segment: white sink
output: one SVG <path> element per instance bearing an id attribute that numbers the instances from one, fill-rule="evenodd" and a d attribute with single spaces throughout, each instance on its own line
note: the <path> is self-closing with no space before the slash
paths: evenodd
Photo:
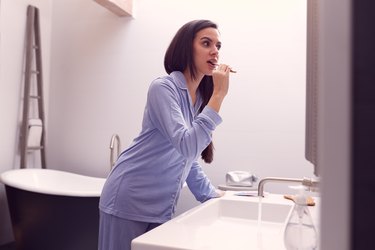
<path id="1" fill-rule="evenodd" d="M 260 225 L 258 221 L 259 201 L 259 197 L 242 197 L 230 195 L 217 199 L 213 199 L 197 207 L 192 209 L 151 231 L 133 240 L 132 245 L 132 250 L 169 250 L 173 249 L 178 250 L 206 250 L 213 249 L 218 250 L 223 249 L 227 250 L 258 249 L 284 249 L 283 242 L 283 231 L 285 222 L 292 207 L 292 203 L 284 199 L 280 195 L 264 198 L 262 199 L 261 206 L 262 219 Z"/>

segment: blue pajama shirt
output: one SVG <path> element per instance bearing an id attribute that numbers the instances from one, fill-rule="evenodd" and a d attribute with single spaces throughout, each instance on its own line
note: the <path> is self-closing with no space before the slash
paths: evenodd
<path id="1" fill-rule="evenodd" d="M 202 98 L 198 95 L 194 106 L 189 94 L 184 76 L 181 72 L 176 71 L 166 76 L 155 79 L 150 86 L 142 124 L 142 130 L 129 147 L 121 153 L 104 186 L 100 200 L 99 207 L 102 212 L 129 220 L 153 223 L 164 223 L 172 218 L 181 189 L 185 182 L 198 201 L 202 202 L 217 196 L 214 186 L 210 182 L 198 162 L 201 153 L 211 141 L 213 130 L 223 121 L 218 113 L 207 106 L 199 114 L 199 108 L 202 103 Z"/>

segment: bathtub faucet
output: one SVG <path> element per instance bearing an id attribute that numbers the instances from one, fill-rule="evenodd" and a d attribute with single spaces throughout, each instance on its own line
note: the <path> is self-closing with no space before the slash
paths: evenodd
<path id="1" fill-rule="evenodd" d="M 110 169 L 112 169 L 112 168 L 116 162 L 117 159 L 120 153 L 121 143 L 120 144 L 120 139 L 119 135 L 115 134 L 113 134 L 110 141 Z M 115 141 L 117 144 L 117 153 L 115 158 L 114 153 Z"/>
<path id="2" fill-rule="evenodd" d="M 268 182 L 275 182 L 294 183 L 299 183 L 308 188 L 308 190 L 313 191 L 317 191 L 319 183 L 319 180 L 310 178 L 297 179 L 293 178 L 289 178 L 271 177 L 267 177 L 260 180 L 258 186 L 258 196 L 264 197 L 264 185 Z"/>

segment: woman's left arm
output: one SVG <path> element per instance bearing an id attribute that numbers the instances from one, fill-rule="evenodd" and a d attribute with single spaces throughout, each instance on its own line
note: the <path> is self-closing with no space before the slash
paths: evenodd
<path id="1" fill-rule="evenodd" d="M 224 191 L 218 190 L 213 186 L 208 178 L 197 161 L 193 162 L 193 163 L 188 175 L 186 182 L 189 188 L 195 197 L 198 201 L 203 202 L 212 198 L 217 198 L 222 196 L 226 193 Z"/>

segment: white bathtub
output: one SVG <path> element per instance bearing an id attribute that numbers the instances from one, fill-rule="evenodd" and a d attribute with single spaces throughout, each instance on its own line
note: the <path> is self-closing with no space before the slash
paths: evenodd
<path id="1" fill-rule="evenodd" d="M 5 172 L 0 175 L 0 181 L 6 185 L 20 189 L 39 193 L 55 195 L 60 195 L 84 197 L 99 197 L 101 193 L 105 180 L 105 178 L 92 177 L 51 169 L 17 169 L 15 170 L 10 170 Z"/>
<path id="2" fill-rule="evenodd" d="M 61 171 L 49 169 L 18 169 L 4 172 L 0 176 L 0 180 L 5 186 L 11 218 L 17 249 L 43 249 L 66 250 L 74 250 L 97 249 L 99 217 L 99 211 L 98 207 L 100 195 L 106 178 L 100 178 L 92 177 Z"/>

